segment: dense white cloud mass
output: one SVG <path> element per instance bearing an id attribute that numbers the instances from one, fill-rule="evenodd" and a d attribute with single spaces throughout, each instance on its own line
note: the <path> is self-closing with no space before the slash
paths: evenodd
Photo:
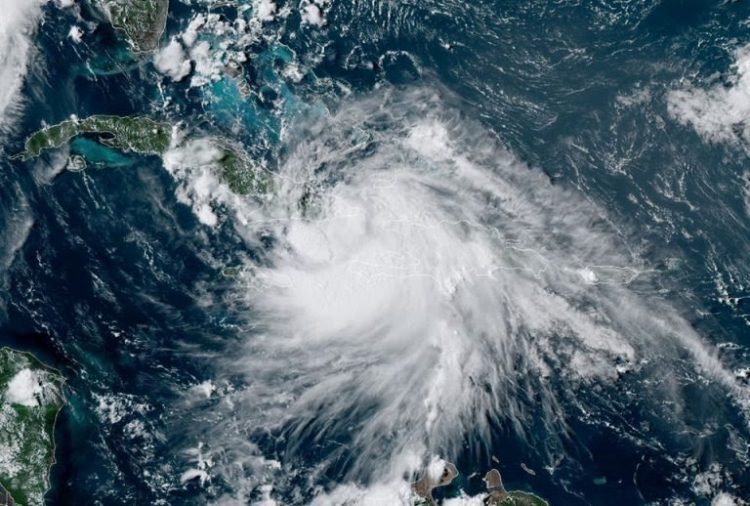
<path id="1" fill-rule="evenodd" d="M 277 7 L 273 0 L 253 0 L 253 8 L 255 15 L 259 20 L 267 22 L 275 19 L 277 11 Z"/>
<path id="2" fill-rule="evenodd" d="M 301 17 L 304 23 L 308 25 L 320 28 L 326 24 L 326 14 L 331 4 L 330 0 L 302 0 L 299 7 Z"/>
<path id="3" fill-rule="evenodd" d="M 561 385 L 616 381 L 626 370 L 648 376 L 655 367 L 667 378 L 686 365 L 745 403 L 747 395 L 680 313 L 648 287 L 646 263 L 628 249 L 627 233 L 612 229 L 600 210 L 577 194 L 550 184 L 541 172 L 524 166 L 489 133 L 446 107 L 437 92 L 390 92 L 348 104 L 329 118 L 300 126 L 304 133 L 287 132 L 291 150 L 275 176 L 273 196 L 265 201 L 232 197 L 225 185 L 211 176 L 212 146 L 195 143 L 174 149 L 166 159 L 178 183 L 178 193 L 206 225 L 218 225 L 220 210 L 230 210 L 237 228 L 253 247 L 259 234 L 275 238 L 262 263 L 252 263 L 238 279 L 238 290 L 251 311 L 252 328 L 242 349 L 223 359 L 220 369 L 246 377 L 247 388 L 226 393 L 221 421 L 209 429 L 215 468 L 240 494 L 275 472 L 243 435 L 255 430 L 284 430 L 286 457 L 346 434 L 347 484 L 318 499 L 320 504 L 360 503 L 380 496 L 397 505 L 409 488 L 403 477 L 423 468 L 436 454 L 451 458 L 469 443 L 479 446 L 489 443 L 490 420 L 507 419 L 522 434 L 531 417 L 541 414 L 552 435 L 565 432 Z M 671 403 L 683 402 L 670 382 L 654 382 Z M 533 395 L 535 414 L 524 403 Z M 251 479 L 237 471 L 252 470 Z"/>
<path id="4" fill-rule="evenodd" d="M 21 369 L 8 383 L 7 390 L 5 393 L 5 399 L 12 404 L 18 404 L 26 406 L 38 406 L 37 395 L 41 395 L 42 387 L 41 383 L 37 377 L 35 372 L 30 369 Z"/>
<path id="5" fill-rule="evenodd" d="M 174 81 L 180 81 L 186 77 L 191 71 L 191 63 L 179 41 L 173 38 L 169 44 L 156 53 L 154 57 L 154 64 L 157 70 L 164 74 L 169 76 Z"/>

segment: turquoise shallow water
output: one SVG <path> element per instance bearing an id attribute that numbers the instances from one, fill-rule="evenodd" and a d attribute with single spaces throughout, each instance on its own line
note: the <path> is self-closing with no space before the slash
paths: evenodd
<path id="1" fill-rule="evenodd" d="M 627 285 L 628 295 L 680 314 L 680 334 L 696 335 L 742 392 L 749 387 L 742 368 L 750 367 L 748 304 L 750 231 L 746 190 L 747 148 L 741 135 L 711 139 L 668 109 L 674 90 L 732 89 L 736 50 L 750 43 L 747 4 L 721 1 L 551 2 L 333 1 L 325 10 L 325 26 L 304 24 L 297 2 L 276 2 L 278 15 L 243 40 L 206 28 L 197 36 L 217 54 L 227 39 L 246 56 L 239 69 L 203 86 L 168 81 L 155 70 L 149 58 L 129 61 L 110 27 L 87 28 L 81 46 L 65 38 L 72 24 L 95 19 L 82 2 L 80 12 L 48 6 L 34 41 L 38 51 L 22 93 L 27 101 L 13 133 L 2 141 L 7 152 L 14 152 L 41 121 L 58 122 L 74 114 L 149 114 L 179 124 L 192 135 L 229 138 L 276 175 L 305 152 L 320 187 L 380 188 L 361 174 L 392 171 L 403 160 L 386 157 L 424 116 L 444 120 L 458 153 L 484 169 L 502 152 L 471 141 L 486 134 L 522 162 L 504 182 L 539 207 L 539 215 L 490 195 L 479 218 L 515 241 L 534 240 L 562 262 L 615 256 L 563 218 L 590 203 L 603 213 L 579 225 L 582 230 L 601 230 L 629 266 L 646 274 L 629 284 L 620 265 L 590 265 L 599 277 Z M 269 421 L 277 403 L 254 404 L 237 391 L 262 397 L 270 384 L 278 397 L 309 392 L 303 353 L 266 383 L 254 383 L 265 372 L 252 352 L 274 354 L 252 339 L 269 327 L 262 303 L 248 296 L 240 268 L 277 266 L 286 236 L 271 224 L 248 233 L 229 199 L 213 205 L 221 224 L 210 228 L 200 222 L 181 189 L 186 180 L 169 173 L 159 158 L 117 153 L 83 137 L 71 143 L 70 152 L 87 156 L 92 171 L 62 172 L 63 153 L 48 153 L 32 164 L 0 159 L 0 222 L 7 245 L 0 249 L 0 344 L 29 350 L 66 374 L 69 404 L 59 419 L 57 464 L 53 467 L 48 504 L 203 504 L 232 496 L 242 504 L 263 500 L 270 482 L 278 504 L 305 504 L 344 483 L 371 485 L 375 478 L 355 466 L 363 450 L 387 453 L 400 441 L 398 431 L 380 436 L 376 449 L 358 447 L 357 430 L 379 414 L 388 397 L 365 399 L 336 420 L 325 420 L 327 403 L 316 405 L 321 417 L 293 411 Z M 710 503 L 725 492 L 739 501 L 750 496 L 750 434 L 740 395 L 695 364 L 687 345 L 671 345 L 658 330 L 637 338 L 656 343 L 635 367 L 621 356 L 610 356 L 615 378 L 571 379 L 572 371 L 584 369 L 571 352 L 543 374 L 528 369 L 525 355 L 497 382 L 489 376 L 470 378 L 477 391 L 512 391 L 523 422 L 505 404 L 459 428 L 443 451 L 463 472 L 445 495 L 481 493 L 483 471 L 497 465 L 508 488 L 531 490 L 555 504 Z M 648 320 L 607 304 L 618 299 L 605 287 L 591 295 L 564 292 L 567 285 L 550 278 L 529 301 L 548 301 L 557 294 L 580 314 L 596 314 L 605 322 Z M 253 8 L 173 1 L 163 43 L 184 32 L 195 14 L 211 12 L 226 20 L 252 19 Z M 575 330 L 557 329 L 554 339 L 516 323 L 509 309 L 507 326 L 516 341 L 551 342 L 556 353 L 576 347 Z M 463 190 L 449 172 L 429 185 L 451 212 L 471 212 L 451 191 Z M 217 390 L 203 399 L 188 401 L 195 386 L 212 380 Z M 341 346 L 341 369 L 369 361 Z M 211 479 L 180 480 L 191 469 L 206 470 Z M 559 417 L 551 424 L 545 394 L 551 394 Z M 535 255 L 512 256 L 508 272 Z M 578 349 L 584 357 L 598 353 L 591 343 Z M 278 462 L 281 470 L 270 471 L 255 461 Z M 389 348 L 372 347 L 372 356 L 388 356 Z M 247 375 L 232 359 L 255 366 Z M 483 359 L 503 364 L 501 352 Z M 389 165 L 365 163 L 382 155 Z M 531 186 L 523 170 L 540 177 Z M 501 306 L 520 309 L 517 298 Z M 335 355 L 321 344 L 320 356 Z"/>

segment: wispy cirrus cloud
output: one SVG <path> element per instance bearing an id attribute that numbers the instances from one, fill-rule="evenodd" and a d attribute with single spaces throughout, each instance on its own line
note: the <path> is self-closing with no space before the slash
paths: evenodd
<path id="1" fill-rule="evenodd" d="M 47 0 L 0 0 L 0 67 L 0 131 L 7 130 L 10 126 L 14 116 L 18 111 L 22 103 L 20 94 L 28 68 L 29 60 L 33 50 L 33 37 L 42 15 L 42 8 Z"/>

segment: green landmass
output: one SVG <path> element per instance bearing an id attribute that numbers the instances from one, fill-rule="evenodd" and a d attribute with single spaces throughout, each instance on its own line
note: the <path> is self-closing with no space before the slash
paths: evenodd
<path id="1" fill-rule="evenodd" d="M 548 506 L 548 503 L 543 499 L 531 493 L 519 491 L 506 491 L 503 485 L 501 474 L 497 469 L 492 469 L 485 474 L 484 480 L 487 487 L 488 493 L 485 503 L 488 506 Z"/>
<path id="2" fill-rule="evenodd" d="M 219 141 L 220 146 L 224 152 L 224 156 L 217 162 L 223 179 L 234 192 L 243 195 L 263 195 L 268 193 L 271 189 L 271 180 L 270 175 L 261 168 L 258 167 L 238 148 L 233 147 Z"/>
<path id="3" fill-rule="evenodd" d="M 484 479 L 487 489 L 487 493 L 482 503 L 487 506 L 549 506 L 547 501 L 531 493 L 520 491 L 506 491 L 503 485 L 501 474 L 498 470 L 492 469 L 486 473 Z M 450 485 L 459 474 L 456 468 L 451 462 L 445 462 L 442 474 L 438 477 L 432 477 L 425 471 L 422 478 L 412 484 L 412 490 L 416 496 L 413 501 L 414 506 L 433 506 L 437 503 L 433 497 L 433 490 Z"/>
<path id="4" fill-rule="evenodd" d="M 165 29 L 168 10 L 168 0 L 103 0 L 103 5 L 108 13 L 113 27 L 123 34 L 135 52 L 147 52 L 156 48 Z"/>
<path id="5" fill-rule="evenodd" d="M 37 156 L 46 150 L 58 148 L 66 144 L 72 139 L 83 134 L 98 134 L 102 136 L 97 140 L 105 146 L 123 151 L 127 151 L 143 154 L 161 155 L 169 147 L 171 136 L 171 127 L 168 123 L 158 122 L 142 116 L 121 116 L 96 115 L 81 119 L 70 119 L 54 125 L 45 127 L 29 136 L 25 142 L 25 150 L 16 156 L 24 161 Z"/>
<path id="6" fill-rule="evenodd" d="M 541 498 L 533 494 L 519 491 L 512 491 L 506 493 L 505 497 L 498 499 L 491 499 L 485 503 L 489 506 L 548 506 L 547 502 Z"/>
<path id="7" fill-rule="evenodd" d="M 64 380 L 59 372 L 43 365 L 31 355 L 6 348 L 0 348 L 0 499 L 4 496 L 7 502 L 21 506 L 43 506 L 45 494 L 49 485 L 49 470 L 54 461 L 54 427 L 57 416 L 64 404 L 62 388 Z"/>
<path id="8" fill-rule="evenodd" d="M 57 124 L 45 127 L 33 133 L 26 139 L 24 150 L 13 157 L 26 161 L 38 156 L 44 151 L 61 147 L 77 137 L 87 134 L 98 136 L 97 142 L 111 149 L 145 155 L 161 156 L 170 148 L 172 127 L 169 123 L 161 122 L 142 116 L 125 116 L 95 115 L 81 119 L 70 119 Z M 244 195 L 266 195 L 271 189 L 271 176 L 251 160 L 240 147 L 222 139 L 213 139 L 213 143 L 220 148 L 223 154 L 216 162 L 218 172 L 233 192 Z M 85 155 L 76 154 L 69 159 L 68 168 L 74 171 L 84 170 L 87 165 Z M 88 141 L 91 146 L 95 143 Z M 96 165 L 103 165 L 101 161 Z"/>

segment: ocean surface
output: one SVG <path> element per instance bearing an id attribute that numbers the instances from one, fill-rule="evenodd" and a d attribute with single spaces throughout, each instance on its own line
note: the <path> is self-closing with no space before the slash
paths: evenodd
<path id="1" fill-rule="evenodd" d="M 172 1 L 165 36 L 154 55 L 133 56 L 113 28 L 84 0 L 66 4 L 2 0 L 7 20 L 0 20 L 0 112 L 0 345 L 28 351 L 65 374 L 68 402 L 58 421 L 48 505 L 203 504 L 408 504 L 409 482 L 436 458 L 454 462 L 462 474 L 441 496 L 460 504 L 478 504 L 486 470 L 500 469 L 507 489 L 531 491 L 556 506 L 594 504 L 749 504 L 750 477 L 750 5 L 740 1 L 460 1 L 456 0 Z M 26 163 L 11 159 L 31 132 L 74 115 L 146 115 L 173 123 L 185 140 L 160 158 L 111 151 L 90 135 Z M 238 145 L 275 183 L 268 195 L 234 195 L 212 168 L 211 138 Z M 83 154 L 90 162 L 82 173 L 64 169 L 71 154 Z"/>

